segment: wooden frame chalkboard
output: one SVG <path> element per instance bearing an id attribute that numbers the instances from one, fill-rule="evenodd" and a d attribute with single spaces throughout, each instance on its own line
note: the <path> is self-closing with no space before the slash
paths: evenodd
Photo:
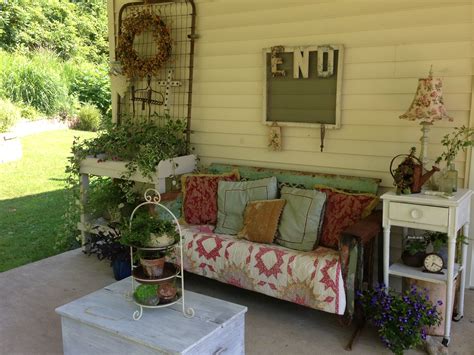
<path id="1" fill-rule="evenodd" d="M 263 53 L 264 65 L 263 106 L 263 123 L 270 125 L 277 123 L 282 126 L 319 127 L 324 124 L 326 128 L 339 128 L 341 124 L 341 95 L 344 49 L 342 45 L 325 45 L 323 46 L 291 47 L 278 46 L 264 49 Z"/>

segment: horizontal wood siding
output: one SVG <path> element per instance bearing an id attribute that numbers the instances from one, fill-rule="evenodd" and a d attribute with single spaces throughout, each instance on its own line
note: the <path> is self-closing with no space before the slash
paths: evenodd
<path id="1" fill-rule="evenodd" d="M 411 146 L 419 147 L 420 127 L 416 122 L 408 122 L 397 118 L 409 107 L 417 85 L 417 79 L 426 76 L 432 63 L 436 76 L 443 78 L 445 103 L 449 112 L 455 119 L 453 123 L 446 122 L 436 123 L 431 130 L 429 152 L 430 157 L 434 158 L 442 152 L 441 139 L 452 127 L 468 124 L 471 98 L 471 1 L 403 1 L 391 2 L 369 1 L 257 1 L 213 1 L 197 0 L 197 33 L 201 36 L 196 44 L 195 81 L 193 100 L 192 142 L 203 164 L 217 161 L 259 166 L 271 166 L 310 171 L 320 171 L 380 177 L 387 188 L 393 184 L 388 169 L 391 158 L 396 154 L 408 152 Z M 262 48 L 277 45 L 311 45 L 339 42 L 345 46 L 344 78 L 342 88 L 342 128 L 326 132 L 324 153 L 319 151 L 319 129 L 283 127 L 283 152 L 270 152 L 267 148 L 267 128 L 260 122 L 262 113 L 263 67 Z M 457 166 L 463 178 L 466 157 L 462 154 L 458 156 Z"/>
<path id="2" fill-rule="evenodd" d="M 199 38 L 196 42 L 192 124 L 192 143 L 203 164 L 217 162 L 376 177 L 382 178 L 385 188 L 393 185 L 388 170 L 391 158 L 398 154 L 408 152 L 411 146 L 419 146 L 420 128 L 417 122 L 408 122 L 397 118 L 410 106 L 419 78 L 426 77 L 432 64 L 435 76 L 443 78 L 445 104 L 454 122 L 435 122 L 430 135 L 429 156 L 433 159 L 442 152 L 441 139 L 454 126 L 468 125 L 470 116 L 472 63 L 471 59 L 472 1 L 370 1 L 354 0 L 350 1 L 216 0 L 195 0 L 198 15 L 196 21 Z M 344 68 L 342 88 L 342 125 L 340 129 L 327 131 L 324 152 L 320 152 L 319 130 L 314 128 L 282 127 L 283 152 L 270 152 L 267 147 L 267 127 L 261 123 L 264 68 L 262 49 L 276 45 L 299 46 L 319 45 L 328 43 L 342 44 L 345 48 Z M 459 154 L 456 164 L 459 170 L 462 185 L 467 156 Z M 116 1 L 115 13 L 123 1 Z"/>

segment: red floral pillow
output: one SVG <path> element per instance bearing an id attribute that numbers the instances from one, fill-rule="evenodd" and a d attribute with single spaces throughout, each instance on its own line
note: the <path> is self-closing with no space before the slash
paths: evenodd
<path id="1" fill-rule="evenodd" d="M 317 189 L 327 194 L 326 206 L 325 211 L 321 235 L 319 241 L 319 245 L 331 248 L 338 248 L 338 243 L 343 230 L 369 215 L 376 206 L 379 200 L 377 196 L 372 194 L 358 194 L 350 193 L 326 187 L 316 186 Z"/>
<path id="2" fill-rule="evenodd" d="M 186 222 L 190 224 L 200 225 L 207 224 L 215 225 L 217 221 L 217 194 L 219 181 L 238 181 L 240 178 L 238 170 L 232 172 L 220 175 L 202 174 L 191 174 L 182 176 L 183 206 L 183 215 Z"/>

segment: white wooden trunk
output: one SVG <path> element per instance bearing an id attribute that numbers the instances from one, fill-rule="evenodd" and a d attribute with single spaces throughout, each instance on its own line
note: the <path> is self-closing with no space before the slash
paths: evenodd
<path id="1" fill-rule="evenodd" d="M 195 293 L 185 291 L 186 306 L 194 308 L 196 315 L 190 319 L 183 317 L 181 305 L 176 305 L 160 309 L 144 309 L 143 317 L 137 321 L 132 320 L 132 314 L 138 307 L 132 302 L 127 300 L 126 296 L 131 289 L 131 279 L 127 278 L 56 309 L 57 313 L 61 315 L 64 353 L 69 355 L 96 354 L 215 354 L 217 355 L 245 354 L 244 341 L 244 319 L 247 308 L 242 306 Z"/>

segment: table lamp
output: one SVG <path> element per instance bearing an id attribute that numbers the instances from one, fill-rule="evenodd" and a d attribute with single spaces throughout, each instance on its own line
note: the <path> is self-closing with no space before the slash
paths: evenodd
<path id="1" fill-rule="evenodd" d="M 442 84 L 441 79 L 432 77 L 433 72 L 431 67 L 428 78 L 420 78 L 418 81 L 418 86 L 413 100 L 407 112 L 399 117 L 401 119 L 406 119 L 411 121 L 420 120 L 421 130 L 422 132 L 420 158 L 425 168 L 427 165 L 428 138 L 430 127 L 434 121 L 445 119 L 453 121 L 452 117 L 448 116 L 444 103 L 442 93 Z"/>

